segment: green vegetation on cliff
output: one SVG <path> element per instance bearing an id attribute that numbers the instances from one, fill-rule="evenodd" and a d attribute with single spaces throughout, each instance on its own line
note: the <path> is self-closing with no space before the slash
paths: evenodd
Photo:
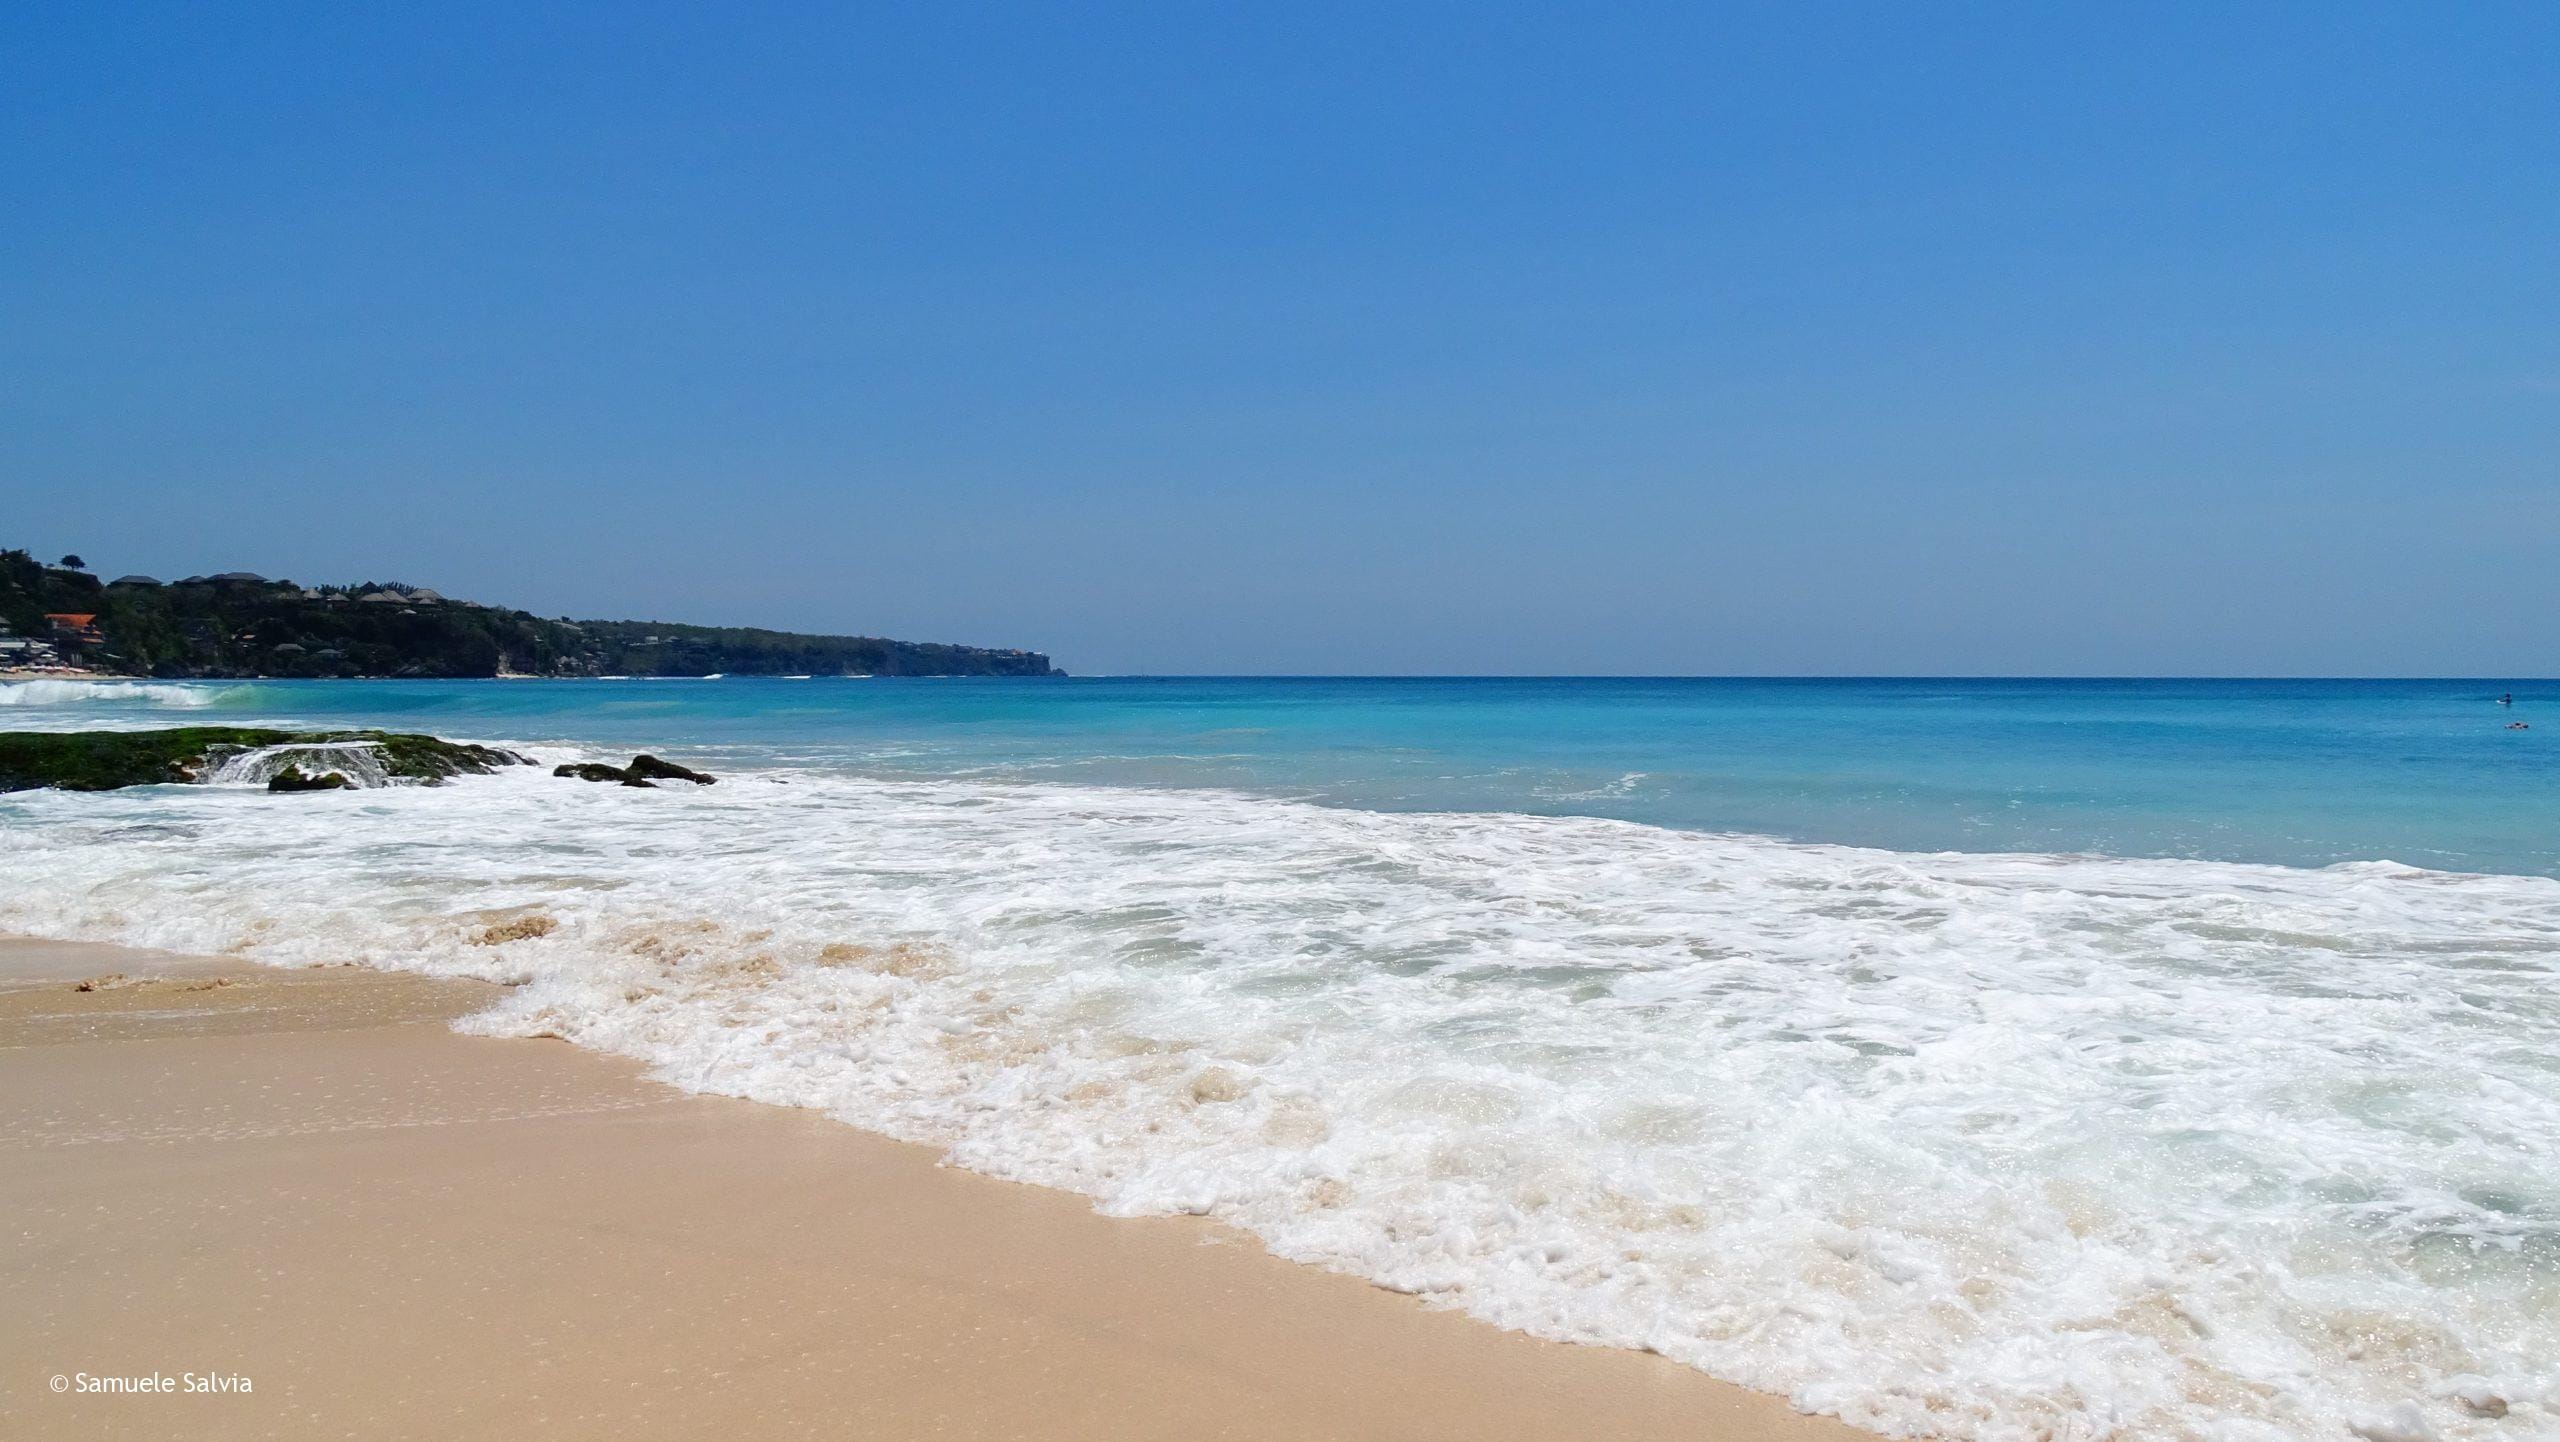
<path id="1" fill-rule="evenodd" d="M 249 727 L 188 727 L 148 731 L 0 733 L 0 792 L 50 787 L 78 791 L 99 791 L 137 785 L 185 783 L 202 780 L 211 766 L 240 753 L 284 745 L 364 748 L 379 762 L 383 776 L 433 785 L 459 774 L 485 774 L 505 765 L 530 763 L 512 752 L 419 734 L 366 730 L 301 732 Z"/>
<path id="2" fill-rule="evenodd" d="M 661 676 L 812 674 L 1042 676 L 1055 674 L 1046 655 L 1027 651 L 640 621 L 572 621 L 444 598 L 427 589 L 394 582 L 309 588 L 239 572 L 164 583 L 134 577 L 107 583 L 70 565 L 48 566 L 23 551 L 0 551 L 0 627 L 54 645 L 66 659 L 101 671 L 177 678 L 228 676 L 322 677 Z M 93 616 L 94 633 L 47 619 L 55 616 Z"/>

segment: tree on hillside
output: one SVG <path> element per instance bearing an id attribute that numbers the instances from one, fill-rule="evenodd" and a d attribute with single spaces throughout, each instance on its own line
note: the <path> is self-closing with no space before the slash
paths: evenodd
<path id="1" fill-rule="evenodd" d="M 59 564 L 64 568 L 75 570 L 86 570 L 86 565 L 82 558 L 75 554 L 68 554 L 61 558 Z"/>

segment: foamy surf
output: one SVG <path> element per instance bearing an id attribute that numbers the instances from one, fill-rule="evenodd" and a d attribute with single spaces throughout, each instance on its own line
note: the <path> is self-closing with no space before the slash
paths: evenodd
<path id="1" fill-rule="evenodd" d="M 1255 1232 L 1274 1249 L 1549 1337 L 1645 1348 L 1887 1433 L 1975 1438 L 2540 1438 L 2560 1430 L 2560 1062 L 2560 881 L 2366 864 L 2322 870 L 2069 856 L 1917 855 L 1680 832 L 1590 818 L 1366 812 L 1215 793 L 742 772 L 682 794 L 580 786 L 522 770 L 439 789 L 390 789 L 287 805 L 223 787 L 0 799 L 0 929 L 300 962 L 354 961 L 523 983 L 473 1025 L 492 1034 L 549 1034 L 643 1059 L 673 1085 L 802 1106 L 944 1149 L 962 1166 L 1089 1193 L 1109 1213 L 1200 1212 Z"/>

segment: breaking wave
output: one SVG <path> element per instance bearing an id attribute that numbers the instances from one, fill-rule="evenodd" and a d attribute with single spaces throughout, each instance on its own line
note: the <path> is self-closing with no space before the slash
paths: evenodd
<path id="1" fill-rule="evenodd" d="M 98 706 L 164 709 L 198 709 L 246 702 L 253 688 L 239 685 L 198 685 L 174 683 L 38 679 L 0 682 L 0 707 Z"/>
<path id="2" fill-rule="evenodd" d="M 309 963 L 353 961 L 517 984 L 472 1029 L 568 1040 L 645 1060 L 672 1085 L 805 1107 L 943 1149 L 960 1166 L 1087 1193 L 1110 1214 L 1199 1212 L 1255 1233 L 1273 1249 L 1543 1336 L 1647 1349 L 1886 1433 L 1984 1439 L 2525 1438 L 2560 1434 L 2560 883 L 2363 863 L 2320 870 L 2060 855 L 1911 854 L 1673 831 L 1593 818 L 1379 813 L 1213 793 L 743 772 L 681 792 L 570 785 L 528 769 L 440 788 L 386 788 L 353 807 L 287 807 L 226 787 L 0 798 L 0 929 Z"/>

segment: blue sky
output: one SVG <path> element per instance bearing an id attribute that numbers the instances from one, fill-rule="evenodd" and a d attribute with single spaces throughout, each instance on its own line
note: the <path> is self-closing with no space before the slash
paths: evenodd
<path id="1" fill-rule="evenodd" d="M 0 9 L 0 540 L 161 575 L 241 567 L 312 580 L 403 579 L 547 612 L 733 622 L 1039 647 L 1079 672 L 2555 674 L 2560 658 L 2560 8 L 2546 4 L 2125 6 L 887 5 L 104 6 L 58 3 Z"/>

